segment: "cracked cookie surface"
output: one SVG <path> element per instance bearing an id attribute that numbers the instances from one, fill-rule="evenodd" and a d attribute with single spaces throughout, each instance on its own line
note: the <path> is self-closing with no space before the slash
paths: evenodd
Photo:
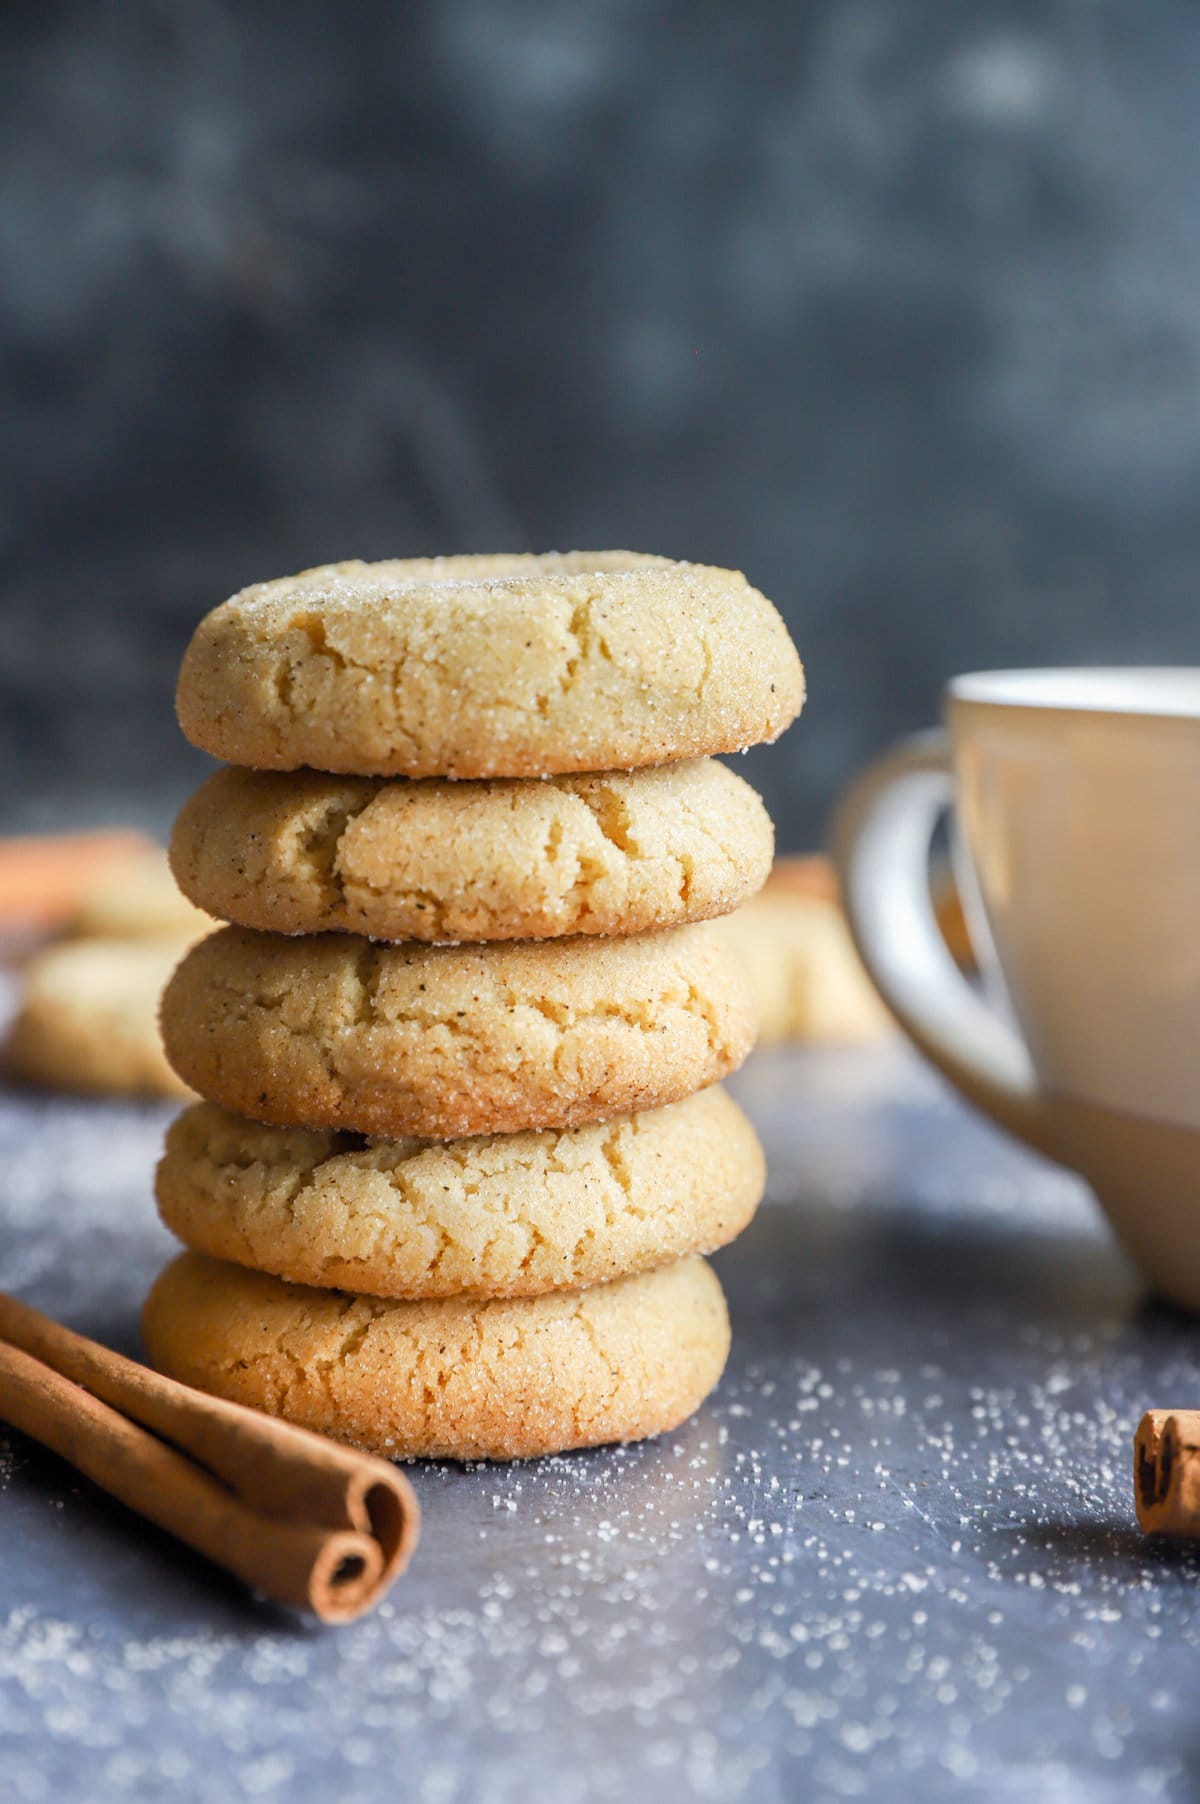
<path id="1" fill-rule="evenodd" d="M 205 1103 L 186 1111 L 171 1125 L 155 1185 L 162 1220 L 189 1248 L 297 1282 L 384 1297 L 517 1296 L 585 1287 L 724 1245 L 746 1227 L 761 1197 L 766 1169 L 753 1128 L 732 1099 L 716 1087 L 659 1109 L 573 1130 L 546 1130 L 449 1141 L 380 1140 L 252 1123 Z"/>
<path id="2" fill-rule="evenodd" d="M 162 1272 L 143 1307 L 142 1337 L 152 1364 L 178 1380 L 389 1457 L 519 1458 L 644 1437 L 673 1429 L 696 1409 L 720 1378 L 729 1347 L 729 1319 L 718 1279 L 702 1258 L 693 1258 L 578 1292 L 499 1300 L 384 1301 L 295 1285 L 194 1253 L 184 1253 Z"/>
<path id="3" fill-rule="evenodd" d="M 620 551 L 460 557 L 330 565 L 245 589 L 208 615 L 198 626 L 183 660 L 177 693 L 179 722 L 190 741 L 220 759 L 252 768 L 401 776 L 512 777 L 631 768 L 734 750 L 777 737 L 799 712 L 804 696 L 803 670 L 777 610 L 739 573 Z"/>
<path id="4" fill-rule="evenodd" d="M 584 937 L 449 947 L 378 943 L 346 935 L 288 937 L 229 926 L 199 943 L 176 971 L 163 997 L 161 1020 L 167 1055 L 183 1082 L 234 1113 L 282 1125 L 329 1127 L 389 1137 L 411 1134 L 436 1138 L 569 1126 L 662 1105 L 717 1081 L 740 1064 L 754 1042 L 754 1011 L 739 963 L 707 923 L 598 942 Z"/>
<path id="5" fill-rule="evenodd" d="M 760 887 L 770 870 L 774 835 L 764 806 L 748 784 L 714 760 L 702 759 L 633 773 L 464 782 L 389 780 L 226 768 L 215 773 L 184 806 L 172 836 L 171 861 L 181 889 L 198 907 L 243 926 L 292 934 L 337 930 L 388 940 L 471 941 L 630 933 L 709 917 L 731 911 Z"/>

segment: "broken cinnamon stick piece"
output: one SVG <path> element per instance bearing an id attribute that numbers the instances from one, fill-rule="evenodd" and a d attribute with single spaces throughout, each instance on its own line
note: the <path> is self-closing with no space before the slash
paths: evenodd
<path id="1" fill-rule="evenodd" d="M 1147 1411 L 1137 1427 L 1134 1444 L 1134 1479 L 1135 1503 L 1139 1525 L 1145 1533 L 1184 1537 L 1200 1537 L 1200 1411 Z"/>
<path id="2" fill-rule="evenodd" d="M 0 1294 L 0 1417 L 59 1453 L 114 1496 L 278 1601 L 313 1610 L 325 1622 L 349 1621 L 371 1607 L 405 1566 L 417 1540 L 420 1510 L 409 1482 L 392 1465 L 244 1407 L 195 1391 L 79 1336 L 10 1297 Z"/>

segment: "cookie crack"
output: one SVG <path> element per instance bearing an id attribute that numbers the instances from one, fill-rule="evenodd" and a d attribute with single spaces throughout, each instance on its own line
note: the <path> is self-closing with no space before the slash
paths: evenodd
<path id="1" fill-rule="evenodd" d="M 632 1176 L 620 1145 L 622 1129 L 618 1126 L 606 1133 L 601 1142 L 601 1152 L 619 1187 L 628 1201 L 632 1198 L 633 1186 Z"/>
<path id="2" fill-rule="evenodd" d="M 524 1278 L 530 1274 L 534 1260 L 540 1251 L 553 1253 L 553 1247 L 536 1223 L 527 1221 L 522 1224 L 526 1229 L 530 1237 L 530 1243 L 517 1268 L 517 1275 Z M 486 1245 L 484 1251 L 484 1261 L 495 1245 L 500 1236 L 494 1236 Z"/>
<path id="3" fill-rule="evenodd" d="M 356 953 L 354 963 L 354 976 L 357 988 L 351 1025 L 364 1026 L 373 1023 L 378 1017 L 378 990 L 382 974 L 381 949 L 371 941 L 364 940 Z"/>
<path id="4" fill-rule="evenodd" d="M 624 797 L 615 789 L 603 787 L 590 794 L 582 794 L 579 799 L 584 803 L 606 841 L 625 856 L 635 858 L 641 856 L 642 850 L 635 838 L 630 810 Z"/>
<path id="5" fill-rule="evenodd" d="M 711 999 L 704 996 L 693 983 L 689 983 L 686 1007 L 688 1011 L 697 1016 L 703 1021 L 707 1032 L 708 1049 L 711 1054 L 723 1054 L 725 1050 L 718 1013 Z"/>
<path id="6" fill-rule="evenodd" d="M 587 1310 L 588 1296 L 586 1292 L 580 1296 L 573 1318 L 583 1330 L 610 1375 L 610 1383 L 608 1391 L 595 1413 L 603 1412 L 613 1403 L 620 1386 L 621 1376 L 618 1364 L 609 1352 Z M 583 1423 L 578 1402 L 576 1408 L 576 1431 L 582 1430 Z"/>
<path id="7" fill-rule="evenodd" d="M 330 802 L 320 818 L 309 826 L 298 846 L 298 854 L 318 888 L 322 908 L 332 913 L 347 903 L 345 880 L 340 861 L 342 842 L 349 826 L 362 812 L 343 802 Z"/>
<path id="8" fill-rule="evenodd" d="M 295 667 L 293 661 L 285 656 L 274 670 L 273 689 L 279 706 L 289 720 L 294 716 L 294 703 Z"/>
<path id="9" fill-rule="evenodd" d="M 357 1322 L 343 1337 L 330 1363 L 336 1363 L 350 1358 L 361 1346 L 375 1324 L 379 1311 L 374 1311 L 365 1320 Z M 356 1302 L 362 1300 L 354 1298 L 352 1305 Z"/>
<path id="10" fill-rule="evenodd" d="M 568 636 L 574 643 L 574 651 L 569 654 L 559 679 L 560 693 L 566 695 L 574 684 L 580 666 L 587 658 L 591 636 L 590 629 L 590 598 L 578 602 L 573 606 L 567 629 Z"/>
<path id="11" fill-rule="evenodd" d="M 302 631 L 308 641 L 311 655 L 327 658 L 339 673 L 343 673 L 348 667 L 366 668 L 347 656 L 330 641 L 325 620 L 318 612 L 304 611 L 292 616 L 288 623 L 289 629 Z"/>
<path id="12" fill-rule="evenodd" d="M 703 655 L 703 667 L 697 687 L 697 701 L 703 701 L 705 689 L 711 677 L 713 668 L 713 656 L 710 643 L 707 634 L 702 634 L 700 642 Z"/>

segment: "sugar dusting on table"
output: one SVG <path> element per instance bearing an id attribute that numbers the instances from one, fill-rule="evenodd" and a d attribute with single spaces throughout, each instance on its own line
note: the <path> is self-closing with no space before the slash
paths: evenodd
<path id="1" fill-rule="evenodd" d="M 375 1617 L 331 1635 L 245 1600 L 208 1567 L 134 1527 L 53 1462 L 0 1436 L 0 1498 L 12 1560 L 0 1572 L 0 1733 L 18 1799 L 67 1795 L 86 1769 L 90 1800 L 136 1797 L 170 1786 L 183 1798 L 382 1797 L 401 1783 L 415 1800 L 524 1800 L 551 1782 L 555 1798 L 944 1798 L 962 1794 L 1080 1799 L 1183 1796 L 1191 1774 L 1196 1560 L 1143 1542 L 1133 1528 L 1127 1448 L 1145 1393 L 1200 1396 L 1200 1340 L 1182 1317 L 1146 1309 L 1080 1187 L 976 1127 L 906 1060 L 791 1055 L 752 1066 L 741 1086 L 772 1155 L 772 1194 L 756 1226 L 720 1263 L 734 1309 L 734 1356 L 716 1399 L 685 1428 L 657 1443 L 507 1467 L 414 1467 L 427 1530 L 415 1567 Z M 0 1105 L 0 1150 L 7 1176 L 2 1256 L 33 1300 L 113 1340 L 133 1341 L 138 1298 L 170 1243 L 154 1221 L 148 1184 L 164 1113 L 23 1100 Z"/>

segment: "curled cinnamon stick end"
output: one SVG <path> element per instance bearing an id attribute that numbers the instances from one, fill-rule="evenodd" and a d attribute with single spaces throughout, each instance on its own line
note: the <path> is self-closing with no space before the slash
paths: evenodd
<path id="1" fill-rule="evenodd" d="M 1200 1411 L 1148 1411 L 1139 1423 L 1134 1442 L 1134 1478 L 1135 1504 L 1139 1524 L 1144 1533 L 1181 1537 L 1200 1537 Z"/>
<path id="2" fill-rule="evenodd" d="M 0 1294 L 0 1417 L 55 1451 L 116 1498 L 275 1600 L 312 1611 L 326 1623 L 348 1622 L 373 1606 L 406 1565 L 419 1533 L 419 1509 L 410 1482 L 390 1464 L 291 1425 L 179 1384 L 65 1328 L 14 1298 Z"/>
<path id="3" fill-rule="evenodd" d="M 358 1539 L 366 1542 L 371 1552 L 360 1568 L 357 1564 L 358 1554 L 347 1537 L 343 1548 L 331 1537 L 324 1556 L 314 1569 L 308 1606 L 324 1621 L 348 1620 L 373 1606 L 408 1563 L 419 1535 L 419 1506 L 408 1479 L 375 1457 L 349 1452 L 349 1458 L 358 1464 L 348 1469 L 344 1493 L 346 1510 Z"/>

